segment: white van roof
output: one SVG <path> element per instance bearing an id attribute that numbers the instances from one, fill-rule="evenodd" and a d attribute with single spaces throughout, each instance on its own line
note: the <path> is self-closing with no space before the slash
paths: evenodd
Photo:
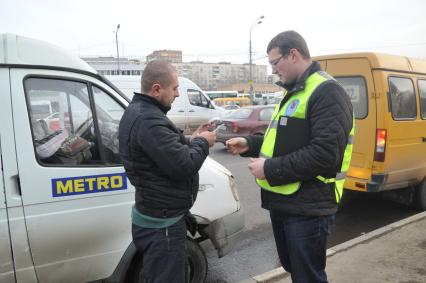
<path id="1" fill-rule="evenodd" d="M 21 65 L 44 66 L 60 68 L 74 69 L 97 74 L 96 70 L 95 70 L 85 62 L 76 56 L 65 50 L 57 46 L 41 41 L 13 34 L 0 34 L 0 65 Z"/>

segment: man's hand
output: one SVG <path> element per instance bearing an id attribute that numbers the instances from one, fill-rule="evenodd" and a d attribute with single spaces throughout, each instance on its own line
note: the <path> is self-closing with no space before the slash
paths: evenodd
<path id="1" fill-rule="evenodd" d="M 265 179 L 264 167 L 265 159 L 266 158 L 250 158 L 250 162 L 251 161 L 248 165 L 248 167 L 252 175 L 259 179 Z"/>
<path id="2" fill-rule="evenodd" d="M 198 136 L 203 137 L 208 141 L 209 145 L 209 147 L 211 147 L 215 144 L 216 140 L 216 132 L 212 131 L 206 131 L 208 130 L 201 132 L 198 135 Z"/>
<path id="3" fill-rule="evenodd" d="M 195 137 L 200 136 L 200 133 L 207 131 L 214 128 L 214 125 L 213 125 L 209 123 L 203 123 L 205 124 L 201 124 L 193 133 L 190 138 L 190 141 L 192 141 Z"/>
<path id="4" fill-rule="evenodd" d="M 246 139 L 241 137 L 235 137 L 237 138 L 232 138 L 226 141 L 226 147 L 228 152 L 234 155 L 241 154 L 247 152 L 249 149 L 249 147 Z"/>

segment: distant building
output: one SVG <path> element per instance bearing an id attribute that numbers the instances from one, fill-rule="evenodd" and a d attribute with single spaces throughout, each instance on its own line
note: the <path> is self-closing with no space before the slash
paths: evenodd
<path id="1" fill-rule="evenodd" d="M 172 63 L 182 63 L 182 51 L 174 50 L 159 50 L 152 52 L 150 55 L 146 56 L 146 61 L 149 62 L 155 60 L 161 60 L 166 61 Z"/>
<path id="2" fill-rule="evenodd" d="M 236 90 L 240 92 L 249 93 L 249 85 L 248 81 L 249 75 L 249 64 L 232 64 L 228 62 L 212 63 L 203 63 L 202 61 L 182 62 L 182 51 L 164 50 L 158 50 L 147 56 L 147 60 L 165 60 L 171 62 L 177 70 L 179 75 L 187 78 L 195 82 L 201 89 L 213 91 L 218 90 Z M 81 58 L 103 75 L 134 75 L 141 76 L 146 64 L 138 59 L 125 58 L 120 58 L 119 65 L 120 70 L 118 73 L 118 66 L 116 57 L 85 57 Z M 279 79 L 276 76 L 267 74 L 267 66 L 252 64 L 253 89 L 256 94 L 265 93 L 278 91 L 279 88 L 273 83 Z"/>
<path id="3" fill-rule="evenodd" d="M 118 65 L 117 58 L 113 57 L 84 57 L 80 59 L 82 59 L 96 70 L 103 75 L 136 75 L 140 76 L 146 64 L 137 59 L 120 58 L 119 62 L 119 66 Z M 118 72 L 118 66 L 120 70 Z"/>
<path id="4" fill-rule="evenodd" d="M 173 64 L 177 70 L 180 76 L 187 77 L 193 81 L 203 89 L 212 91 L 221 89 L 224 86 L 234 84 L 248 84 L 249 70 L 249 64 L 232 64 L 227 62 L 215 63 L 204 63 L 200 61 L 194 61 L 187 63 L 177 63 Z M 252 75 L 254 83 L 266 84 L 268 79 L 267 70 L 267 66 L 261 65 L 253 65 L 253 71 Z"/>

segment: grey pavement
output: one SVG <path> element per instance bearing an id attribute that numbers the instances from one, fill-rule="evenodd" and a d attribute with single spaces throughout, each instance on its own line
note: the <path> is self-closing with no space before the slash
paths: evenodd
<path id="1" fill-rule="evenodd" d="M 382 282 L 415 283 L 422 283 L 426 282 L 426 211 L 378 229 L 346 242 L 333 247 L 327 250 L 327 264 L 326 271 L 328 275 L 329 282 L 334 283 L 346 282 L 351 283 L 373 283 Z M 247 279 L 238 283 L 287 283 L 291 282 L 290 275 L 281 268 L 277 268 L 268 272 Z"/>

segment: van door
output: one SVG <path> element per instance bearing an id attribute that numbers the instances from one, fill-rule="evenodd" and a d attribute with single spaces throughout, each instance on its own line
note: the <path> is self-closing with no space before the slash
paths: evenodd
<path id="1" fill-rule="evenodd" d="M 375 146 L 376 129 L 377 125 L 376 116 L 376 92 L 373 77 L 369 62 L 366 58 L 350 58 L 344 59 L 327 60 L 326 71 L 337 79 L 343 86 L 350 97 L 353 105 L 355 120 L 355 138 L 352 157 L 351 164 L 348 174 L 349 178 L 346 179 L 345 188 L 361 190 L 366 190 L 366 187 L 355 187 L 354 179 L 364 183 L 370 179 L 372 170 Z"/>
<path id="2" fill-rule="evenodd" d="M 93 77 L 64 71 L 12 69 L 10 78 L 12 97 L 14 136 L 16 142 L 18 171 L 29 244 L 34 265 L 39 282 L 86 282 L 108 277 L 113 271 L 131 240 L 130 223 L 130 212 L 134 197 L 134 189 L 129 185 L 118 155 L 118 123 L 124 111 L 125 99 L 114 95 L 114 91 Z M 30 102 L 40 96 L 58 104 L 58 112 L 51 116 L 34 118 Z"/>
<path id="3" fill-rule="evenodd" d="M 0 157 L 1 161 L 0 184 L 0 282 L 15 282 L 15 278 L 13 260 L 11 250 L 11 246 L 9 228 L 9 222 L 4 191 L 3 170 L 3 164 L 1 150 L 1 134 L 0 137 Z"/>
<path id="4" fill-rule="evenodd" d="M 421 112 L 423 110 L 417 105 L 421 102 L 416 92 L 415 86 L 417 83 L 412 75 L 393 72 L 383 72 L 384 80 L 386 82 L 389 103 L 385 106 L 388 106 L 386 113 L 387 125 L 387 141 L 384 171 L 388 174 L 387 184 L 388 183 L 387 189 L 406 187 L 411 184 L 419 183 L 424 177 L 425 173 L 426 163 L 425 159 L 426 145 L 424 139 L 426 132 L 426 124 Z"/>
<path id="5" fill-rule="evenodd" d="M 206 123 L 212 118 L 218 115 L 216 110 L 212 105 L 210 100 L 201 91 L 196 89 L 188 88 L 187 93 L 189 103 L 188 112 L 188 125 L 191 132 L 195 131 L 201 124 Z"/>
<path id="6" fill-rule="evenodd" d="M 32 260 L 26 231 L 24 214 L 21 195 L 16 154 L 13 121 L 13 115 L 11 107 L 12 102 L 11 98 L 9 69 L 0 68 L 0 144 L 1 165 L 0 186 L 0 226 L 0 281 L 12 279 L 12 281 L 30 283 L 37 282 Z"/>
<path id="7" fill-rule="evenodd" d="M 178 128 L 185 132 L 185 134 L 189 134 L 188 117 L 187 113 L 188 107 L 188 103 L 185 89 L 183 85 L 179 85 L 179 93 L 180 93 L 179 97 L 176 97 L 172 104 L 171 108 L 168 112 L 167 115 L 169 118 L 176 126 Z"/>

